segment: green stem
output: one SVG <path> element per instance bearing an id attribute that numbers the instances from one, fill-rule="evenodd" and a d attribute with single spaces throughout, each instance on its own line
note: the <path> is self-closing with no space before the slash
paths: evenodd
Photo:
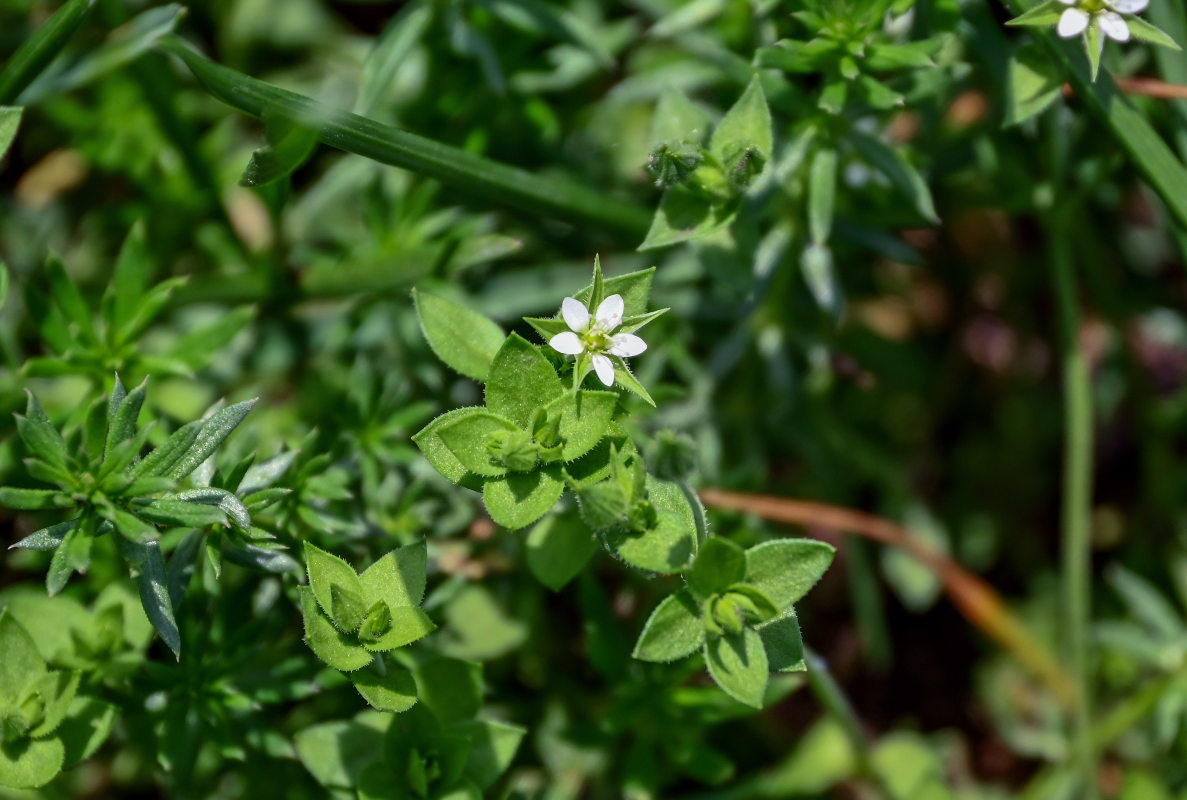
<path id="1" fill-rule="evenodd" d="M 705 509 L 699 497 L 686 480 L 679 480 L 678 485 L 688 502 L 692 511 L 697 538 L 698 551 L 709 536 Z"/>
<path id="2" fill-rule="evenodd" d="M 62 50 L 81 24 L 92 7 L 94 0 L 70 0 L 20 46 L 0 71 L 0 105 L 9 105 L 16 101 L 21 93 Z"/>
<path id="3" fill-rule="evenodd" d="M 223 102 L 254 117 L 276 116 L 297 121 L 315 130 L 322 143 L 390 165 L 405 168 L 499 204 L 532 213 L 579 222 L 591 223 L 633 237 L 643 237 L 651 221 L 649 210 L 569 181 L 538 176 L 358 115 L 334 109 L 306 97 L 257 80 L 207 60 L 174 35 L 163 38 L 158 47 L 181 60 L 210 93 Z"/>
<path id="4" fill-rule="evenodd" d="M 830 673 L 822 657 L 805 644 L 804 651 L 809 687 L 827 712 L 841 727 L 854 752 L 858 774 L 869 782 L 880 796 L 889 800 L 893 795 L 873 766 L 872 751 L 855 711 L 842 690 Z"/>
<path id="5" fill-rule="evenodd" d="M 1091 380 L 1086 357 L 1078 346 L 1079 319 L 1073 261 L 1070 249 L 1071 231 L 1056 219 L 1049 232 L 1054 273 L 1054 286 L 1058 304 L 1063 368 L 1064 460 L 1062 512 L 1062 582 L 1069 669 L 1077 690 L 1072 709 L 1073 752 L 1082 792 L 1081 797 L 1090 800 L 1097 797 L 1096 754 L 1093 743 L 1088 666 L 1088 632 L 1090 616 L 1091 527 L 1093 422 Z"/>

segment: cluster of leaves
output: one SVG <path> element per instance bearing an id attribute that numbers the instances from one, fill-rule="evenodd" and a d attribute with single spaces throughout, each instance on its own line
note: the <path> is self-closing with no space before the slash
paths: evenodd
<path id="1" fill-rule="evenodd" d="M 252 539 L 251 507 L 276 501 L 259 474 L 247 478 L 249 462 L 240 470 L 235 485 L 247 479 L 247 502 L 228 489 L 208 485 L 181 490 L 178 485 L 207 462 L 206 472 L 213 467 L 210 457 L 250 411 L 254 401 L 212 408 L 206 417 L 183 425 L 147 454 L 140 457 L 153 427 L 137 424 L 147 395 L 147 380 L 129 393 L 117 375 L 110 397 L 96 399 L 86 410 L 82 422 L 63 435 L 52 423 L 33 394 L 29 393 L 26 415 L 17 417 L 17 428 L 29 454 L 24 466 L 31 477 L 57 485 L 55 489 L 0 487 L 0 503 L 10 508 L 29 510 L 72 508 L 78 512 L 74 518 L 45 527 L 17 542 L 16 547 L 54 552 L 45 583 L 51 596 L 63 589 L 72 574 L 88 570 L 95 538 L 115 533 L 119 552 L 138 581 L 145 611 L 168 646 L 180 656 L 181 640 L 174 615 L 169 576 L 159 542 L 162 528 L 232 528 L 240 538 L 239 548 L 250 556 L 259 555 Z"/>

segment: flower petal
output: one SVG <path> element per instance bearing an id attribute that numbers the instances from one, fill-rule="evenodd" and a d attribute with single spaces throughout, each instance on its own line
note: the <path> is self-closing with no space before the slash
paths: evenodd
<path id="1" fill-rule="evenodd" d="M 1127 24 L 1120 14 L 1109 11 L 1098 14 L 1098 23 L 1101 29 L 1108 37 L 1120 42 L 1127 42 L 1131 37 L 1130 31 Z"/>
<path id="2" fill-rule="evenodd" d="M 592 357 L 592 364 L 599 380 L 607 387 L 613 386 L 614 382 L 614 366 L 610 359 L 604 355 L 597 354 Z"/>
<path id="3" fill-rule="evenodd" d="M 1108 6 L 1110 6 L 1114 11 L 1125 14 L 1138 14 L 1145 10 L 1149 4 L 1149 0 L 1106 0 Z"/>
<path id="4" fill-rule="evenodd" d="M 579 336 L 575 332 L 567 331 L 555 335 L 549 341 L 549 345 L 555 350 L 567 355 L 578 355 L 584 351 L 584 347 Z"/>
<path id="5" fill-rule="evenodd" d="M 605 298 L 598 307 L 596 314 L 597 321 L 602 330 L 607 332 L 619 326 L 622 322 L 624 311 L 624 300 L 618 293 Z"/>
<path id="6" fill-rule="evenodd" d="M 1077 4 L 1078 0 L 1059 0 L 1065 5 L 1069 5 L 1069 6 Z"/>
<path id="7" fill-rule="evenodd" d="M 647 348 L 646 343 L 639 337 L 633 334 L 625 333 L 613 336 L 611 340 L 611 345 L 607 351 L 612 355 L 623 357 L 632 357 L 644 352 Z"/>
<path id="8" fill-rule="evenodd" d="M 1063 12 L 1057 26 L 1057 33 L 1064 38 L 1072 38 L 1082 33 L 1087 27 L 1089 23 L 1089 14 L 1078 8 L 1069 8 Z"/>
<path id="9" fill-rule="evenodd" d="M 561 313 L 564 320 L 571 330 L 578 332 L 583 332 L 588 328 L 590 320 L 590 313 L 584 304 L 571 297 L 567 297 L 562 301 Z"/>

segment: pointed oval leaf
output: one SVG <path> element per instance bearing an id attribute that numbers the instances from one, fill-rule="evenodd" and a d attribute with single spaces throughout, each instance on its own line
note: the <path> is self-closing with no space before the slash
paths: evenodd
<path id="1" fill-rule="evenodd" d="M 746 553 L 742 547 L 731 541 L 717 537 L 710 537 L 702 545 L 691 568 L 686 576 L 689 587 L 695 594 L 703 598 L 723 591 L 731 585 L 743 580 L 746 568 Z"/>
<path id="2" fill-rule="evenodd" d="M 360 577 L 363 598 L 370 605 L 383 600 L 391 608 L 420 605 L 425 589 L 427 565 L 427 544 L 425 539 L 389 552 L 365 570 Z"/>
<path id="3" fill-rule="evenodd" d="M 705 642 L 705 629 L 701 617 L 700 605 L 688 590 L 682 589 L 662 601 L 651 614 L 638 638 L 632 656 L 639 660 L 655 662 L 671 662 L 689 655 Z"/>
<path id="4" fill-rule="evenodd" d="M 756 545 L 746 551 L 746 569 L 745 582 L 758 588 L 783 611 L 803 597 L 820 578 L 831 564 L 836 550 L 826 543 L 807 539 L 780 539 Z"/>
<path id="5" fill-rule="evenodd" d="M 361 696 L 374 708 L 379 711 L 401 713 L 413 707 L 417 702 L 416 683 L 411 673 L 407 670 L 395 667 L 389 664 L 386 668 L 386 674 L 381 675 L 372 669 L 360 669 L 350 674 L 350 679 Z"/>
<path id="6" fill-rule="evenodd" d="M 528 427 L 536 409 L 564 393 L 564 388 L 553 367 L 537 348 L 515 333 L 508 337 L 492 361 L 485 392 L 487 409 L 491 412 L 509 420 L 521 429 Z"/>
<path id="7" fill-rule="evenodd" d="M 444 363 L 463 375 L 481 382 L 486 380 L 493 360 L 506 339 L 502 329 L 493 321 L 474 311 L 435 295 L 413 290 L 413 299 L 422 330 L 432 350 Z"/>
<path id="8" fill-rule="evenodd" d="M 769 666 L 761 638 L 755 630 L 746 627 L 740 634 L 729 634 L 710 639 L 705 646 L 706 662 L 711 676 L 721 689 L 741 703 L 756 708 L 762 708 L 764 696 L 769 678 Z"/>
<path id="9" fill-rule="evenodd" d="M 549 466 L 531 472 L 511 473 L 503 477 L 488 479 L 483 486 L 483 501 L 492 519 L 498 524 L 511 529 L 520 529 L 538 520 L 554 507 L 565 488 L 557 466 Z"/>
<path id="10" fill-rule="evenodd" d="M 326 615 L 322 612 L 310 587 L 299 586 L 298 591 L 301 609 L 304 619 L 306 643 L 318 658 L 335 669 L 345 672 L 352 672 L 370 664 L 374 655 L 337 629 Z"/>
<path id="11" fill-rule="evenodd" d="M 306 540 L 303 546 L 310 588 L 319 605 L 324 612 L 334 618 L 333 610 L 332 587 L 336 585 L 360 597 L 364 596 L 363 588 L 358 575 L 352 567 L 340 557 L 322 550 Z"/>

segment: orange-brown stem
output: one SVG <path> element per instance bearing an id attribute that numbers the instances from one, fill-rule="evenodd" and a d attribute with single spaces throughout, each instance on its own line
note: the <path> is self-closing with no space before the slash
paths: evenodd
<path id="1" fill-rule="evenodd" d="M 1034 637 L 1011 611 L 998 593 L 985 581 L 964 569 L 943 553 L 925 544 L 900 525 L 885 519 L 861 512 L 821 503 L 710 488 L 699 492 L 706 507 L 754 514 L 771 521 L 858 535 L 903 550 L 934 571 L 941 581 L 946 594 L 963 616 L 1009 652 L 1046 684 L 1064 704 L 1070 704 L 1074 694 L 1071 682 L 1046 647 Z"/>

